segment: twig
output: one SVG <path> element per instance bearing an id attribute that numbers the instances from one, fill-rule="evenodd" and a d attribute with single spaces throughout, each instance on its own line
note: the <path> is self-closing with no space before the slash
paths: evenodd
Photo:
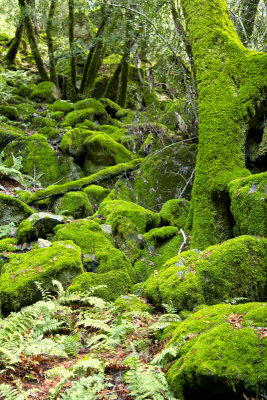
<path id="1" fill-rule="evenodd" d="M 181 227 L 180 231 L 183 237 L 183 242 L 180 247 L 178 253 L 178 255 L 181 253 L 186 243 L 187 239 L 185 234 L 182 228 Z"/>

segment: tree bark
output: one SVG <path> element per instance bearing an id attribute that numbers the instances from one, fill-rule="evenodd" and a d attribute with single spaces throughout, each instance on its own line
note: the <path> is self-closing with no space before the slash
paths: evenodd
<path id="1" fill-rule="evenodd" d="M 53 23 L 53 19 L 55 11 L 56 5 L 57 0 L 51 0 L 51 2 L 48 17 L 46 29 L 46 33 L 47 41 L 48 51 L 50 66 L 50 78 L 52 82 L 54 82 L 57 87 L 59 87 L 57 74 L 56 71 L 56 66 L 54 54 L 54 47 L 52 33 Z"/>
<path id="2" fill-rule="evenodd" d="M 70 57 L 71 77 L 71 82 L 73 93 L 77 92 L 76 91 L 76 58 L 75 54 L 74 33 L 74 0 L 69 0 L 68 4 L 69 8 L 69 39 Z"/>
<path id="3" fill-rule="evenodd" d="M 21 11 L 22 15 L 24 15 L 24 20 L 26 31 L 30 45 L 32 54 L 34 59 L 40 76 L 43 81 L 48 81 L 49 79 L 47 72 L 46 72 L 44 64 L 40 54 L 35 36 L 33 26 L 29 12 L 29 8 L 28 8 L 26 3 L 25 0 L 19 0 L 19 4 Z"/>
<path id="4" fill-rule="evenodd" d="M 242 42 L 244 45 L 248 45 L 250 41 L 253 32 L 255 21 L 257 11 L 259 3 L 259 0 L 242 0 L 241 3 L 241 18 L 243 25 L 243 26 L 238 32 Z"/>
<path id="5" fill-rule="evenodd" d="M 10 67 L 14 65 L 15 65 L 15 61 L 21 41 L 23 33 L 24 25 L 24 17 L 25 16 L 21 15 L 19 21 L 15 34 L 15 36 L 8 50 L 6 55 L 5 55 L 4 59 Z"/>
<path id="6" fill-rule="evenodd" d="M 191 206 L 187 227 L 192 226 L 192 232 L 191 247 L 201 249 L 213 244 L 219 243 L 233 236 L 232 223 L 229 204 L 228 183 L 234 179 L 250 175 L 245 165 L 245 144 L 249 119 L 255 112 L 255 105 L 264 100 L 264 92 L 267 86 L 267 55 L 248 50 L 242 44 L 229 17 L 226 0 L 181 0 L 194 60 L 198 89 L 199 117 L 199 145 L 195 177 L 193 186 Z"/>

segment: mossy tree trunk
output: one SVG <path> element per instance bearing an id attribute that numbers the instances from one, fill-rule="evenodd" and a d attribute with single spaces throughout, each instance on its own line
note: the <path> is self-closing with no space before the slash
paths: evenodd
<path id="1" fill-rule="evenodd" d="M 56 71 L 56 66 L 54 54 L 54 47 L 52 34 L 53 24 L 53 20 L 56 6 L 57 0 L 51 0 L 50 6 L 47 23 L 46 30 L 46 34 L 48 50 L 50 66 L 50 78 L 52 82 L 54 82 L 57 87 L 59 87 L 58 83 L 58 79 Z"/>
<path id="2" fill-rule="evenodd" d="M 43 81 L 48 81 L 49 79 L 48 75 L 45 68 L 44 64 L 39 51 L 36 39 L 32 22 L 31 18 L 31 14 L 30 7 L 28 7 L 26 2 L 24 1 L 26 0 L 19 0 L 19 4 L 21 11 L 21 12 L 24 17 L 24 22 L 28 39 L 30 44 L 32 54 L 34 59 L 40 76 Z"/>
<path id="3" fill-rule="evenodd" d="M 116 100 L 117 104 L 124 108 L 126 107 L 127 93 L 128 82 L 129 74 L 129 59 L 130 53 L 129 55 L 128 49 L 127 51 L 124 55 L 121 62 L 121 70 L 120 74 L 118 91 Z"/>
<path id="4" fill-rule="evenodd" d="M 10 67 L 15 65 L 15 60 L 18 52 L 22 37 L 24 28 L 24 16 L 21 14 L 18 25 L 16 30 L 14 39 L 13 39 L 11 44 L 4 58 L 4 59 Z"/>
<path id="5" fill-rule="evenodd" d="M 255 106 L 264 100 L 264 92 L 267 86 L 267 54 L 248 50 L 242 44 L 229 17 L 226 0 L 181 0 L 182 5 L 194 59 L 198 89 L 199 115 L 199 145 L 198 154 L 189 220 L 187 225 L 193 227 L 191 244 L 192 248 L 203 249 L 212 244 L 216 244 L 232 237 L 232 224 L 229 206 L 228 183 L 235 178 L 247 176 L 251 173 L 245 167 L 245 144 L 249 119 L 256 113 Z"/>
<path id="6" fill-rule="evenodd" d="M 76 57 L 75 53 L 74 32 L 74 0 L 70 0 L 68 1 L 69 11 L 69 39 L 70 57 L 71 77 L 71 82 L 73 93 L 77 92 L 76 91 Z"/>
<path id="7" fill-rule="evenodd" d="M 118 82 L 121 70 L 121 61 L 117 66 L 109 80 L 107 85 L 105 89 L 105 91 L 103 97 L 105 97 L 109 98 L 112 94 L 116 84 L 117 84 L 118 87 Z"/>
<path id="8" fill-rule="evenodd" d="M 106 51 L 106 46 L 103 40 L 101 39 L 97 44 L 94 51 L 91 61 L 89 70 L 88 71 L 86 80 L 84 90 L 85 91 L 89 92 L 92 87 L 95 80 L 97 76 L 97 74 L 102 64 Z"/>
<path id="9" fill-rule="evenodd" d="M 81 84 L 79 90 L 82 94 L 85 88 L 87 78 L 90 67 L 94 54 L 94 53 L 99 41 L 103 41 L 100 38 L 104 30 L 106 24 L 106 20 L 104 17 L 100 26 L 94 39 L 96 41 L 95 42 L 92 46 L 88 54 L 85 65 L 84 66 Z"/>
<path id="10" fill-rule="evenodd" d="M 242 0 L 241 3 L 241 19 L 243 26 L 240 27 L 239 32 L 238 32 L 242 42 L 245 46 L 246 45 L 248 44 L 251 38 L 253 32 L 255 21 L 257 11 L 259 3 L 259 0 Z"/>

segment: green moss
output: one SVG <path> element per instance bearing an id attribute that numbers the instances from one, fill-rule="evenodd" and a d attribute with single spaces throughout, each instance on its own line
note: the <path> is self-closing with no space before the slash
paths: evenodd
<path id="1" fill-rule="evenodd" d="M 32 120 L 32 128 L 35 129 L 46 127 L 55 127 L 56 123 L 52 118 L 38 117 L 34 117 Z"/>
<path id="2" fill-rule="evenodd" d="M 173 301 L 179 310 L 186 309 L 192 309 L 198 304 L 202 303 L 213 304 L 241 297 L 256 301 L 264 299 L 265 295 L 267 280 L 266 281 L 267 273 L 266 269 L 267 263 L 267 240 L 248 236 L 242 236 L 225 242 L 220 245 L 210 247 L 204 252 L 198 255 L 197 251 L 191 251 L 182 253 L 177 257 L 170 260 L 162 267 L 158 275 L 150 277 L 145 283 L 145 295 L 156 303 Z"/>
<path id="3" fill-rule="evenodd" d="M 106 217 L 106 224 L 112 224 L 116 217 L 121 216 L 125 216 L 136 225 L 139 233 L 143 233 L 148 230 L 159 225 L 160 219 L 160 215 L 152 212 L 152 211 L 144 209 L 144 208 L 134 203 L 129 202 L 121 200 L 116 200 L 112 201 L 103 201 L 100 206 L 98 213 Z"/>
<path id="4" fill-rule="evenodd" d="M 151 230 L 143 236 L 145 240 L 148 244 L 153 244 L 162 242 L 178 234 L 178 228 L 176 227 L 166 226 L 161 228 L 156 228 Z"/>
<path id="5" fill-rule="evenodd" d="M 56 87 L 54 83 L 50 82 L 46 81 L 48 82 L 43 82 L 41 83 L 32 91 L 31 98 L 37 101 L 44 101 L 48 103 L 52 103 L 56 100 L 59 100 L 60 96 L 60 92 L 59 91 Z"/>
<path id="6" fill-rule="evenodd" d="M 116 243 L 119 248 L 131 262 L 138 258 L 140 254 L 139 242 L 138 235 L 138 231 L 136 226 L 131 220 L 126 217 L 118 215 L 113 221 L 112 226 L 112 233 L 115 237 Z"/>
<path id="7" fill-rule="evenodd" d="M 54 112 L 64 112 L 64 114 L 66 114 L 70 112 L 74 111 L 74 106 L 70 102 L 62 100 L 57 100 L 50 106 L 49 107 L 50 110 Z"/>
<path id="8" fill-rule="evenodd" d="M 49 248 L 33 250 L 24 254 L 19 254 L 12 258 L 10 262 L 3 267 L 0 279 L 0 295 L 2 307 L 2 311 L 5 315 L 12 311 L 17 311 L 21 308 L 37 301 L 42 297 L 34 283 L 36 281 L 40 282 L 46 290 L 53 290 L 52 279 L 59 280 L 65 287 L 72 282 L 73 278 L 83 272 L 81 260 L 81 251 L 72 241 L 55 243 Z"/>
<path id="9" fill-rule="evenodd" d="M 93 205 L 99 205 L 103 201 L 105 197 L 109 194 L 110 190 L 98 185 L 90 185 L 83 189 L 83 190 L 86 194 L 90 203 Z"/>
<path id="10" fill-rule="evenodd" d="M 61 135 L 55 128 L 51 127 L 42 127 L 38 132 L 39 134 L 45 136 L 48 141 L 49 142 L 54 143 L 58 143 L 61 139 Z"/>
<path id="11" fill-rule="evenodd" d="M 18 138 L 22 138 L 26 136 L 24 132 L 20 129 L 16 127 L 11 126 L 3 122 L 0 122 L 0 150 L 1 150 L 9 143 Z"/>
<path id="12" fill-rule="evenodd" d="M 108 98 L 100 98 L 99 101 L 104 107 L 105 109 L 112 118 L 114 118 L 115 117 L 117 112 L 124 109 L 119 106 L 119 105 Z"/>
<path id="13" fill-rule="evenodd" d="M 54 209 L 56 214 L 71 216 L 77 219 L 86 217 L 93 214 L 93 210 L 91 204 L 88 199 L 87 195 L 81 191 L 76 192 L 69 192 L 64 195 L 59 199 L 55 202 Z"/>
<path id="14" fill-rule="evenodd" d="M 16 156 L 23 156 L 23 166 L 21 172 L 34 177 L 39 176 L 38 180 L 40 181 L 43 186 L 59 181 L 63 182 L 71 179 L 80 178 L 83 174 L 80 168 L 76 165 L 74 163 L 72 158 L 55 152 L 53 148 L 49 145 L 44 136 L 36 134 L 30 136 L 24 141 L 18 140 L 8 145 L 5 150 L 5 155 L 11 157 L 12 152 Z"/>
<path id="15" fill-rule="evenodd" d="M 71 155 L 76 158 L 80 158 L 84 153 L 85 149 L 83 145 L 84 140 L 89 136 L 89 137 L 95 133 L 94 131 L 87 130 L 80 128 L 75 128 L 66 132 L 61 141 L 60 145 L 60 149 L 65 153 L 67 153 Z"/>
<path id="16" fill-rule="evenodd" d="M 100 274 L 96 274 L 88 272 L 81 275 L 74 279 L 71 285 L 68 287 L 67 292 L 76 291 L 85 291 L 90 289 L 93 287 L 101 285 L 105 285 L 107 287 L 98 289 L 94 293 L 94 295 L 102 298 L 107 301 L 112 301 L 116 300 L 119 296 L 126 293 L 132 287 L 132 282 L 127 273 L 123 271 L 119 270 L 120 271 L 112 271 L 105 273 Z"/>
<path id="17" fill-rule="evenodd" d="M 30 215 L 34 213 L 34 210 L 20 200 L 6 195 L 0 194 L 0 225 L 7 225 L 11 222 L 14 222 L 14 224 L 18 224 L 19 223 Z"/>
<path id="18" fill-rule="evenodd" d="M 62 122 L 62 127 L 74 127 L 76 124 L 84 122 L 86 120 L 93 121 L 94 113 L 94 109 L 92 108 L 87 108 L 89 109 L 84 109 L 71 112 L 66 115 Z"/>
<path id="19" fill-rule="evenodd" d="M 82 189 L 82 188 L 91 184 L 98 184 L 104 181 L 107 181 L 115 177 L 124 176 L 125 174 L 137 169 L 140 164 L 141 159 L 137 159 L 128 163 L 124 163 L 120 164 L 110 167 L 104 169 L 88 177 L 83 178 L 61 185 L 50 185 L 47 189 L 38 191 L 34 193 L 28 201 L 28 203 L 33 203 L 39 200 L 47 198 L 53 196 L 66 193 L 67 191 Z"/>
<path id="20" fill-rule="evenodd" d="M 57 121 L 61 121 L 63 118 L 65 114 L 64 112 L 60 111 L 54 111 L 56 112 L 51 112 L 50 117 L 55 120 Z"/>
<path id="21" fill-rule="evenodd" d="M 21 118 L 23 118 L 24 121 L 27 122 L 31 121 L 33 114 L 37 114 L 37 112 L 33 106 L 31 104 L 27 103 L 23 103 L 16 105 L 16 107 Z"/>
<path id="22" fill-rule="evenodd" d="M 181 399 L 203 395 L 206 398 L 208 386 L 208 398 L 242 398 L 244 393 L 255 398 L 261 393 L 265 385 L 267 377 L 266 349 L 266 340 L 261 339 L 259 332 L 266 324 L 266 303 L 250 303 L 236 306 L 225 305 L 218 305 L 210 307 L 205 307 L 201 310 L 193 314 L 178 326 L 169 345 L 179 344 L 179 352 L 177 358 L 168 371 L 168 381 L 175 395 Z M 239 315 L 242 324 L 234 326 Z"/>
<path id="23" fill-rule="evenodd" d="M 229 183 L 229 190 L 231 201 L 231 211 L 234 217 L 236 224 L 234 228 L 234 232 L 236 236 L 246 234 L 263 236 L 267 236 L 267 172 L 255 175 L 253 175 L 247 178 L 240 178 Z"/>
<path id="24" fill-rule="evenodd" d="M 15 238 L 8 238 L 4 239 L 1 239 L 0 242 L 0 252 L 13 252 L 17 250 L 18 248 L 17 243 L 17 239 Z"/>
<path id="25" fill-rule="evenodd" d="M 266 69 L 267 65 L 267 55 L 262 53 L 248 50 L 243 46 L 229 17 L 229 12 L 226 2 L 221 0 L 214 0 L 211 6 L 209 0 L 201 3 L 197 0 L 188 1 L 182 0 L 182 4 L 193 55 L 198 88 L 199 141 L 198 158 L 192 195 L 193 209 L 193 232 L 191 244 L 193 248 L 203 249 L 212 244 L 219 243 L 232 236 L 231 219 L 228 210 L 229 206 L 228 197 L 228 183 L 235 179 L 251 175 L 245 166 L 245 144 L 249 119 L 255 115 L 255 106 L 260 104 L 264 97 L 264 91 L 267 85 Z"/>
<path id="26" fill-rule="evenodd" d="M 135 295 L 131 294 L 127 295 L 121 296 L 114 301 L 114 307 L 119 310 L 117 311 L 124 312 L 122 311 L 131 312 L 135 311 L 138 312 L 151 312 L 151 309 L 147 304 L 144 299 Z"/>
<path id="27" fill-rule="evenodd" d="M 188 214 L 189 210 L 189 208 L 190 202 L 185 199 L 173 199 L 168 201 L 163 205 L 161 210 L 160 211 L 160 215 L 162 219 L 163 223 L 167 223 L 171 225 L 173 225 L 179 228 L 184 228 Z"/>
<path id="28" fill-rule="evenodd" d="M 8 106 L 0 105 L 0 115 L 5 116 L 11 120 L 18 120 L 19 118 L 19 114 L 16 107 L 10 106 Z"/>
<path id="29" fill-rule="evenodd" d="M 133 154 L 122 145 L 118 143 L 109 136 L 103 133 L 95 133 L 94 135 L 90 136 L 85 140 L 83 144 L 86 149 L 86 158 L 84 166 L 85 173 L 89 175 L 96 172 L 101 169 L 105 166 L 109 166 L 131 161 L 133 158 Z"/>
<path id="30" fill-rule="evenodd" d="M 174 145 L 155 153 L 155 154 L 146 158 L 141 165 L 138 174 L 136 174 L 133 187 L 136 201 L 148 208 L 155 210 L 159 210 L 163 204 L 169 200 L 179 196 L 184 189 L 186 184 L 192 177 L 192 173 L 195 166 L 197 148 L 196 144 L 175 143 Z M 191 189 L 191 185 L 188 184 L 183 194 L 186 199 L 190 199 Z"/>

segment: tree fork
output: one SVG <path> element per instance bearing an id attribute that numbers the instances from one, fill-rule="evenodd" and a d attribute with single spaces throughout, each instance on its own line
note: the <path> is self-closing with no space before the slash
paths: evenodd
<path id="1" fill-rule="evenodd" d="M 248 124 L 251 115 L 255 115 L 255 105 L 260 101 L 264 101 L 264 93 L 267 87 L 267 54 L 248 50 L 242 44 L 229 17 L 226 0 L 181 0 L 194 60 L 198 90 L 199 118 L 199 142 L 197 162 L 192 194 L 191 208 L 187 226 L 192 222 L 192 237 L 191 244 L 192 248 L 204 249 L 210 245 L 219 243 L 233 236 L 228 185 L 233 179 L 250 175 L 245 164 L 245 147 Z"/>

